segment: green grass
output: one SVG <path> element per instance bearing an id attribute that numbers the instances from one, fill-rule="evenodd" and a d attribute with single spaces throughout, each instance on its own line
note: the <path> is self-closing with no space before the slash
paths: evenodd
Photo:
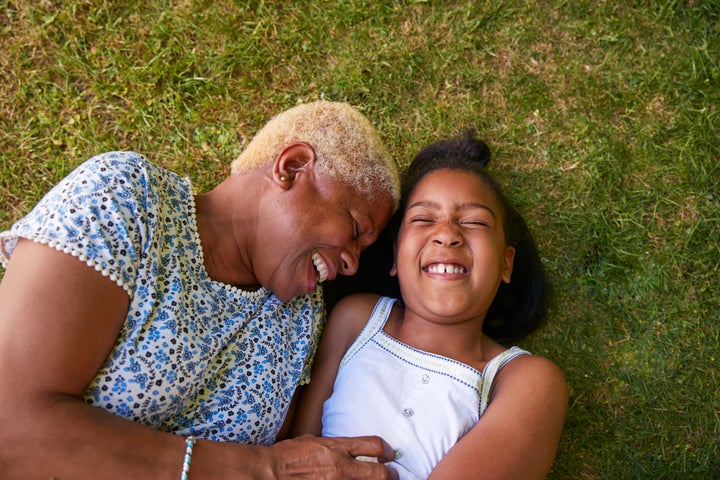
<path id="1" fill-rule="evenodd" d="M 576 1 L 387 1 L 289 2 L 41 0 L 0 2 L 0 228 L 7 228 L 77 164 L 96 153 L 112 149 L 133 149 L 193 180 L 199 189 L 207 189 L 228 173 L 228 163 L 269 116 L 301 101 L 322 98 L 347 101 L 359 106 L 379 128 L 398 161 L 405 165 L 422 145 L 473 124 L 494 149 L 494 170 L 520 205 L 536 234 L 555 286 L 556 296 L 549 324 L 522 345 L 559 363 L 571 387 L 570 411 L 551 479 L 667 479 L 708 478 L 720 471 L 720 297 L 720 9 L 714 0 Z"/>

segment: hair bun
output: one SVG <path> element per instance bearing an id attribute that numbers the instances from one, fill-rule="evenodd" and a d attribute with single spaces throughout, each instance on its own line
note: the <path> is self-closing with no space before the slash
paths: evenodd
<path id="1" fill-rule="evenodd" d="M 491 153 L 488 145 L 483 141 L 476 138 L 476 130 L 470 126 L 467 130 L 464 136 L 459 140 L 458 149 L 462 151 L 464 157 L 471 161 L 480 163 L 482 167 L 486 167 L 490 161 L 491 157 Z"/>

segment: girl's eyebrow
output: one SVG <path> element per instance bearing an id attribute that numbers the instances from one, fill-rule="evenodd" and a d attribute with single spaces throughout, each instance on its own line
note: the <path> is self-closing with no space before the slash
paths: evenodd
<path id="1" fill-rule="evenodd" d="M 471 203 L 465 203 L 458 205 L 457 210 L 464 211 L 476 209 L 482 209 L 487 211 L 491 214 L 493 218 L 497 218 L 495 211 L 489 206 L 485 204 L 479 203 L 469 202 Z M 406 208 L 406 212 L 414 208 L 427 208 L 433 210 L 438 210 L 441 208 L 440 204 L 432 201 L 419 201 L 410 205 Z"/>

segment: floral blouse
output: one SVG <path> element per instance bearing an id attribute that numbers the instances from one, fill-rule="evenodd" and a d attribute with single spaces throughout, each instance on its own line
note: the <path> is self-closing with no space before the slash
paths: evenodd
<path id="1" fill-rule="evenodd" d="M 170 432 L 217 440 L 267 445 L 275 440 L 297 385 L 308 381 L 310 368 L 324 318 L 321 289 L 284 303 L 264 288 L 250 293 L 210 279 L 203 266 L 203 253 L 197 229 L 191 182 L 150 163 L 146 158 L 134 152 L 109 152 L 86 161 L 50 191 L 29 214 L 0 235 L 0 259 L 5 267 L 20 236 L 71 254 L 116 282 L 131 297 L 127 319 L 106 361 L 84 393 L 85 402 L 134 421 Z"/>

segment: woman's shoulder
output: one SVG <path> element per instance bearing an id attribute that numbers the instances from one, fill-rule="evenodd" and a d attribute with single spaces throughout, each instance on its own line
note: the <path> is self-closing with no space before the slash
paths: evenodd
<path id="1" fill-rule="evenodd" d="M 126 182 L 141 184 L 153 183 L 162 178 L 172 181 L 183 181 L 182 177 L 167 169 L 151 161 L 144 155 L 134 151 L 108 151 L 94 156 L 82 163 L 72 174 L 77 175 L 93 175 L 103 179 L 123 178 Z"/>
<path id="2" fill-rule="evenodd" d="M 82 163 L 78 168 L 79 171 L 98 172 L 98 173 L 109 174 L 121 172 L 127 170 L 144 171 L 155 167 L 144 155 L 133 151 L 108 151 L 93 156 Z"/>
<path id="3" fill-rule="evenodd" d="M 69 193 L 73 196 L 109 194 L 110 195 L 128 196 L 134 191 L 144 192 L 149 182 L 148 179 L 154 175 L 152 171 L 154 167 L 145 157 L 138 153 L 127 151 L 111 151 L 96 155 L 84 161 L 60 182 L 56 186 L 50 194 L 57 191 L 61 198 L 65 198 Z"/>
<path id="4" fill-rule="evenodd" d="M 147 159 L 144 155 L 131 151 L 111 151 L 96 155 L 82 163 L 60 184 L 57 197 L 64 201 L 77 198 L 77 202 L 89 209 L 101 202 L 133 223 L 138 216 L 147 217 L 146 222 L 153 223 L 158 205 L 171 204 L 175 209 L 164 208 L 177 214 L 182 213 L 180 205 L 189 204 L 192 196 L 192 189 L 189 181 Z"/>

